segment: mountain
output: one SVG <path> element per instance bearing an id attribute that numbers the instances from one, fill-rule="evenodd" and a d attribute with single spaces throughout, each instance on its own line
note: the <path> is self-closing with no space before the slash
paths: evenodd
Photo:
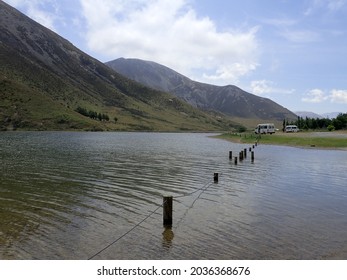
<path id="1" fill-rule="evenodd" d="M 313 112 L 305 111 L 295 111 L 294 113 L 298 116 L 302 117 L 303 118 L 311 118 L 318 119 L 316 118 L 320 119 L 325 118 L 321 115 L 317 114 Z"/>
<path id="2" fill-rule="evenodd" d="M 194 81 L 182 75 L 167 67 L 154 62 L 135 59 L 130 59 L 120 58 L 106 63 L 108 66 L 131 79 L 158 90 L 166 91 L 171 93 L 194 106 L 201 109 L 219 111 L 232 117 L 248 119 L 273 120 L 281 121 L 284 119 L 297 119 L 296 115 L 287 109 L 269 99 L 260 97 L 249 93 L 233 85 L 221 86 L 217 86 Z"/>
<path id="3" fill-rule="evenodd" d="M 326 118 L 331 119 L 336 118 L 338 115 L 342 113 L 343 112 L 334 112 L 318 114 L 312 112 L 302 111 L 296 111 L 295 114 L 303 118 L 309 117 L 307 118 L 322 119 Z"/>
<path id="4" fill-rule="evenodd" d="M 225 130 L 234 124 L 224 116 L 212 115 L 197 109 L 170 94 L 149 88 L 125 77 L 80 50 L 62 37 L 34 21 L 2 1 L 0 1 L 0 130 L 26 129 L 37 130 L 61 130 L 68 129 L 91 130 L 197 130 Z"/>
<path id="5" fill-rule="evenodd" d="M 324 117 L 322 118 L 327 118 L 332 119 L 337 117 L 338 115 L 344 113 L 342 112 L 329 112 L 331 113 L 326 113 L 320 114 Z"/>

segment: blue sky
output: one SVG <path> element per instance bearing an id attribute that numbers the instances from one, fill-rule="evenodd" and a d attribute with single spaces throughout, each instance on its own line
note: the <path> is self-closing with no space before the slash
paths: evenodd
<path id="1" fill-rule="evenodd" d="M 195 80 L 217 85 L 233 84 L 247 91 L 260 96 L 269 98 L 293 111 L 310 111 L 322 114 L 330 112 L 347 112 L 347 0 L 198 0 L 4 0 L 9 4 L 67 39 L 82 50 L 103 62 L 121 57 L 151 60 L 167 66 Z"/>

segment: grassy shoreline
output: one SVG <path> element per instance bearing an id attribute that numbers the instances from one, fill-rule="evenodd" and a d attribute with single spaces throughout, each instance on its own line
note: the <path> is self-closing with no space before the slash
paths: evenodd
<path id="1" fill-rule="evenodd" d="M 214 137 L 222 139 L 233 142 L 240 143 L 255 143 L 257 140 L 260 144 L 279 145 L 292 146 L 296 147 L 311 148 L 336 149 L 347 150 L 347 135 L 346 130 L 337 136 L 337 133 L 313 133 L 309 132 L 291 133 L 278 133 L 271 135 L 262 135 L 259 137 L 252 133 L 224 133 Z"/>

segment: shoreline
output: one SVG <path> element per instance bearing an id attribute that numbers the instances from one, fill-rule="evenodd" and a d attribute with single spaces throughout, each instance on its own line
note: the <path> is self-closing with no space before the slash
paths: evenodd
<path id="1" fill-rule="evenodd" d="M 241 143 L 249 144 L 257 142 L 261 145 L 270 145 L 285 146 L 308 149 L 336 150 L 347 151 L 347 131 L 342 131 L 340 132 L 313 132 L 289 133 L 279 133 L 271 135 L 261 135 L 259 139 L 257 135 L 250 133 L 223 133 L 212 137 L 236 143 L 243 144 Z"/>

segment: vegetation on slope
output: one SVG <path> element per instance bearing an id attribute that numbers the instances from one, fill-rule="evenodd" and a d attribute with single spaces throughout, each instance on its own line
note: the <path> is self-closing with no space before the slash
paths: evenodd
<path id="1" fill-rule="evenodd" d="M 191 106 L 172 95 L 151 89 L 128 79 L 122 76 L 100 62 L 74 47 L 71 43 L 17 11 L 5 3 L 0 1 L 0 130 L 24 129 L 55 130 L 70 129 L 93 130 L 134 130 L 167 131 L 187 130 L 210 131 L 230 129 L 234 124 L 225 116 L 203 112 Z M 78 107 L 110 117 L 101 121 L 97 118 L 91 118 L 75 111 Z"/>

